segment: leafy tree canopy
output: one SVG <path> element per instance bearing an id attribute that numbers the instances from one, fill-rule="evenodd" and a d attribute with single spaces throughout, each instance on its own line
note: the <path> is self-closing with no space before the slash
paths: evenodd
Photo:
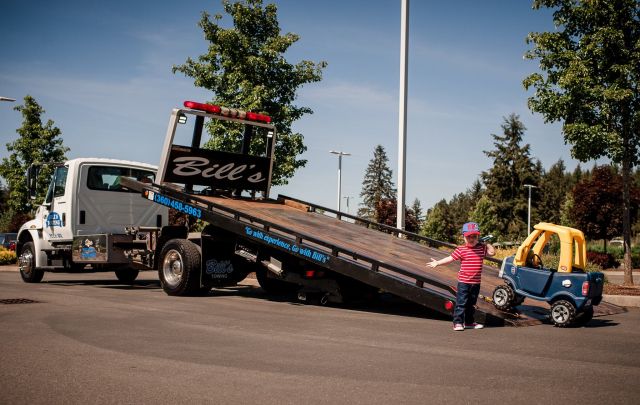
<path id="1" fill-rule="evenodd" d="M 528 103 L 531 110 L 542 114 L 547 122 L 562 121 L 564 140 L 572 145 L 572 156 L 582 161 L 606 157 L 622 166 L 623 188 L 623 232 L 625 251 L 625 284 L 632 284 L 630 240 L 631 226 L 631 202 L 630 189 L 632 168 L 639 163 L 640 135 L 640 94 L 638 90 L 640 73 L 640 4 L 637 0 L 534 0 L 534 8 L 548 7 L 554 9 L 553 18 L 556 28 L 555 32 L 529 33 L 528 41 L 534 47 L 525 54 L 526 58 L 539 60 L 539 65 L 543 73 L 533 73 L 522 81 L 526 89 L 534 88 L 534 93 Z"/>
<path id="2" fill-rule="evenodd" d="M 573 208 L 571 214 L 573 221 L 585 234 L 589 239 L 602 239 L 607 240 L 620 235 L 623 229 L 622 191 L 623 187 L 621 174 L 616 173 L 610 166 L 599 166 L 594 169 L 591 176 L 575 186 L 573 192 Z M 632 220 L 636 217 L 640 200 L 640 190 L 635 186 L 631 188 Z"/>
<path id="3" fill-rule="evenodd" d="M 32 207 L 25 179 L 25 174 L 29 166 L 34 162 L 43 163 L 58 163 L 66 160 L 65 154 L 70 149 L 63 146 L 60 129 L 54 126 L 54 122 L 50 119 L 43 126 L 42 117 L 45 111 L 32 96 L 27 95 L 24 99 L 24 104 L 13 108 L 22 114 L 23 118 L 22 126 L 16 130 L 19 136 L 15 141 L 7 144 L 7 151 L 11 153 L 8 158 L 3 158 L 0 168 L 0 175 L 6 180 L 9 191 L 9 197 L 7 201 L 7 207 L 14 214 L 28 213 Z M 46 193 L 49 181 L 54 169 L 54 165 L 43 165 L 38 178 L 37 200 L 41 201 Z"/>
<path id="4" fill-rule="evenodd" d="M 193 78 L 196 86 L 206 88 L 214 93 L 212 103 L 225 106 L 264 113 L 272 117 L 277 130 L 276 159 L 273 176 L 273 184 L 287 184 L 287 179 L 293 176 L 295 170 L 306 165 L 306 160 L 297 157 L 307 149 L 303 143 L 303 135 L 292 131 L 292 123 L 304 115 L 312 113 L 311 108 L 294 105 L 298 88 L 307 83 L 321 81 L 322 69 L 326 67 L 326 62 L 315 63 L 306 59 L 293 65 L 283 57 L 289 47 L 299 40 L 299 36 L 293 33 L 281 34 L 277 16 L 277 7 L 273 4 L 263 5 L 263 0 L 222 1 L 224 11 L 233 18 L 233 28 L 221 27 L 222 15 L 217 14 L 212 17 L 203 11 L 199 26 L 203 29 L 205 38 L 210 43 L 208 52 L 200 56 L 197 61 L 189 57 L 185 64 L 173 67 L 173 73 L 179 72 Z M 239 151 L 242 130 L 239 126 L 227 123 L 215 122 L 209 125 L 208 129 L 212 137 L 207 143 L 207 147 L 232 151 Z M 264 138 L 260 136 L 252 146 L 252 153 L 258 153 L 264 150 Z"/>

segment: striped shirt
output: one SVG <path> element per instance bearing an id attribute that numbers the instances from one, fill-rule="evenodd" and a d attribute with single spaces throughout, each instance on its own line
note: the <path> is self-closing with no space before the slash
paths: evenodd
<path id="1" fill-rule="evenodd" d="M 478 243 L 473 247 L 468 247 L 465 245 L 457 247 L 450 256 L 454 259 L 461 262 L 460 270 L 458 274 L 458 281 L 460 282 L 472 284 L 481 284 L 481 277 L 483 260 L 486 254 L 486 245 Z"/>

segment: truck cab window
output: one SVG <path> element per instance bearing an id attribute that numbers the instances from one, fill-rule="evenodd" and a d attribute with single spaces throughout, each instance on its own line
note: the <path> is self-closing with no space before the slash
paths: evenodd
<path id="1" fill-rule="evenodd" d="M 67 176 L 68 171 L 68 167 L 63 166 L 56 168 L 48 189 L 45 200 L 45 203 L 51 203 L 53 198 L 58 197 L 64 196 Z"/>
<path id="2" fill-rule="evenodd" d="M 123 189 L 120 182 L 121 177 L 129 177 L 141 182 L 153 182 L 155 176 L 153 172 L 145 170 L 122 167 L 104 166 L 92 166 L 88 168 L 87 183 L 87 187 L 92 190 L 127 192 L 135 192 L 135 191 Z"/>

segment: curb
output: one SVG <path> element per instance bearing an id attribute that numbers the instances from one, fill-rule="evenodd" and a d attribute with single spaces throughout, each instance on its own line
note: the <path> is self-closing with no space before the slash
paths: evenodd
<path id="1" fill-rule="evenodd" d="M 626 307 L 640 307 L 640 296 L 616 295 L 603 295 L 603 301 L 616 305 Z"/>

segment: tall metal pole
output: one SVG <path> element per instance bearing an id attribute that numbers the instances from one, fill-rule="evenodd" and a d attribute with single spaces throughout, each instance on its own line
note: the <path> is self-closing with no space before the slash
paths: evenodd
<path id="1" fill-rule="evenodd" d="M 338 155 L 338 182 L 337 203 L 337 209 L 340 213 L 341 207 L 341 172 L 342 160 L 342 156 L 349 156 L 352 154 L 346 152 L 338 151 L 331 150 L 330 153 Z"/>
<path id="2" fill-rule="evenodd" d="M 527 228 L 527 232 L 528 236 L 531 232 L 530 230 L 531 214 L 531 189 L 533 188 L 537 188 L 536 186 L 525 184 L 524 187 L 528 188 L 528 215 Z"/>
<path id="3" fill-rule="evenodd" d="M 397 229 L 405 229 L 405 202 L 406 194 L 405 190 L 406 172 L 406 129 L 407 113 L 406 109 L 407 103 L 408 71 L 408 54 L 409 20 L 409 0 L 401 0 L 401 35 L 400 58 L 400 75 L 399 108 L 399 126 L 398 135 L 399 139 L 398 148 L 398 185 L 397 208 Z"/>

